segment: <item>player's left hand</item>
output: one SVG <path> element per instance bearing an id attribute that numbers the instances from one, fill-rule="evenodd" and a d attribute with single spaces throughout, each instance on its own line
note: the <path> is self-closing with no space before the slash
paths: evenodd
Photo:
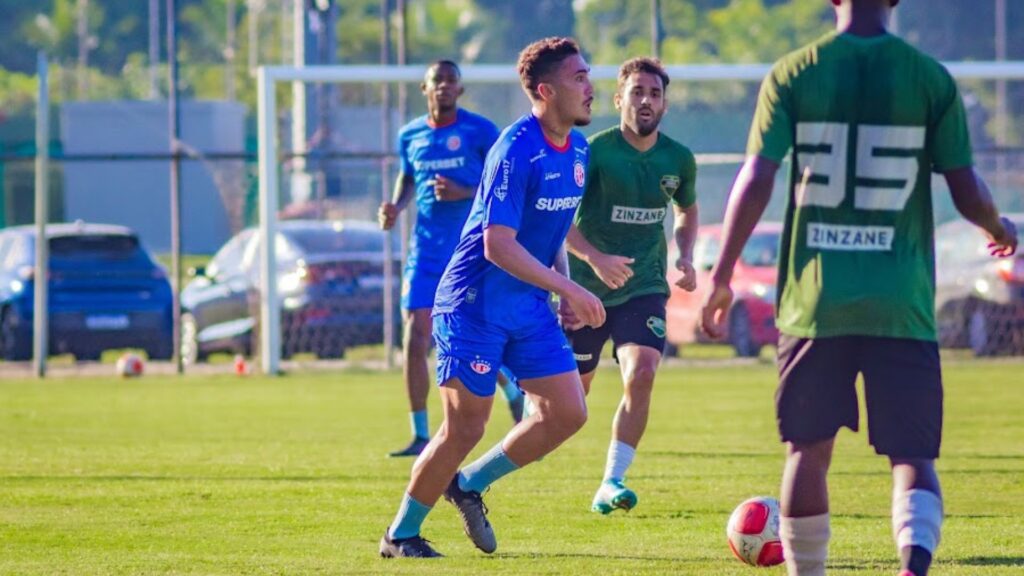
<path id="1" fill-rule="evenodd" d="M 681 257 L 676 260 L 676 269 L 683 273 L 679 280 L 676 281 L 675 285 L 688 292 L 693 292 L 697 287 L 697 277 L 695 268 L 690 260 Z"/>
<path id="2" fill-rule="evenodd" d="M 567 299 L 561 299 L 560 297 L 558 305 L 558 316 L 560 324 L 565 330 L 572 331 L 582 328 L 584 325 L 583 321 L 578 317 L 569 304 Z"/>
<path id="3" fill-rule="evenodd" d="M 1003 228 L 1003 233 L 999 236 L 990 236 L 990 242 L 987 246 L 992 256 L 1001 257 L 1008 257 L 1013 255 L 1016 251 L 1018 244 L 1018 232 L 1013 222 L 1005 217 L 999 218 Z"/>
<path id="4" fill-rule="evenodd" d="M 467 189 L 466 188 L 439 174 L 435 176 L 434 192 L 435 198 L 439 201 L 453 201 L 468 198 Z"/>
<path id="5" fill-rule="evenodd" d="M 728 314 L 733 298 L 733 292 L 728 284 L 714 284 L 711 290 L 706 297 L 701 309 L 700 325 L 702 330 L 708 337 L 717 340 L 725 336 L 725 328 Z"/>

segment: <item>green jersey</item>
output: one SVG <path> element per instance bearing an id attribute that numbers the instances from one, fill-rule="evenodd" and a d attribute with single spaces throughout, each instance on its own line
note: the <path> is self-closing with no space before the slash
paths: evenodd
<path id="1" fill-rule="evenodd" d="M 964 108 L 954 80 L 940 64 L 890 34 L 866 38 L 833 32 L 778 61 L 763 82 L 748 144 L 748 152 L 780 163 L 793 147 L 791 180 L 780 252 L 776 321 L 781 333 L 807 338 L 855 335 L 935 340 L 934 301 L 934 250 L 930 174 L 971 166 L 972 158 Z"/>
<path id="2" fill-rule="evenodd" d="M 591 136 L 585 191 L 576 215 L 575 224 L 584 237 L 601 252 L 634 258 L 633 275 L 623 287 L 614 290 L 607 287 L 586 263 L 570 255 L 570 276 L 578 283 L 599 297 L 605 306 L 618 305 L 638 296 L 657 293 L 670 294 L 666 278 L 667 245 L 664 224 L 670 202 L 686 209 L 696 202 L 695 186 L 696 170 L 695 158 L 688 148 L 660 132 L 654 147 L 641 153 L 624 138 L 619 127 L 613 127 Z"/>

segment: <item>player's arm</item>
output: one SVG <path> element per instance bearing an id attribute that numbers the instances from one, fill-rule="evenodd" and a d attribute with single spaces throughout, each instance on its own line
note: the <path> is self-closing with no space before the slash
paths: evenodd
<path id="1" fill-rule="evenodd" d="M 738 174 L 728 200 L 723 229 L 723 243 L 719 258 L 712 271 L 712 288 L 702 307 L 701 324 L 703 330 L 710 338 L 721 338 L 724 334 L 724 325 L 732 300 L 730 284 L 735 265 L 743 248 L 764 211 L 770 199 L 779 163 L 757 155 L 748 157 Z"/>
<path id="2" fill-rule="evenodd" d="M 542 264 L 519 243 L 516 237 L 518 232 L 514 227 L 497 224 L 491 224 L 484 229 L 484 254 L 486 259 L 510 274 L 523 281 L 556 294 L 570 306 L 577 316 L 584 324 L 597 327 L 603 324 L 605 319 L 605 311 L 599 299 L 564 275 Z"/>
<path id="3" fill-rule="evenodd" d="M 383 230 L 390 230 L 394 225 L 400 212 L 405 209 L 413 197 L 415 190 L 415 185 L 413 177 L 409 174 L 405 173 L 400 173 L 396 181 L 393 196 L 390 202 L 386 201 L 381 204 L 378 211 L 378 220 L 380 225 Z"/>
<path id="4" fill-rule="evenodd" d="M 1017 231 L 1012 221 L 1000 216 L 986 183 L 975 171 L 973 167 L 968 166 L 943 173 L 950 190 L 955 207 L 964 218 L 984 230 L 991 240 L 989 247 L 993 256 L 1008 257 L 1015 253 L 1017 245 Z"/>
<path id="5" fill-rule="evenodd" d="M 679 254 L 675 267 L 683 274 L 675 284 L 684 290 L 692 292 L 696 289 L 696 271 L 693 265 L 693 251 L 699 227 L 699 213 L 697 203 L 696 202 L 685 208 L 673 203 L 674 217 L 673 237 Z"/>
<path id="6" fill-rule="evenodd" d="M 476 190 L 476 186 L 469 186 L 463 185 L 453 180 L 438 174 L 435 177 L 435 198 L 439 201 L 455 201 L 468 199 L 473 197 Z"/>
<path id="7" fill-rule="evenodd" d="M 590 266 L 601 281 L 610 288 L 617 289 L 622 287 L 633 276 L 633 272 L 629 265 L 635 262 L 633 258 L 603 253 L 590 243 L 574 224 L 572 224 L 566 238 L 566 246 L 572 254 Z"/>
<path id="8" fill-rule="evenodd" d="M 558 303 L 558 313 L 559 321 L 563 328 L 569 330 L 576 330 L 583 327 L 584 323 L 578 318 L 569 305 L 567 300 L 559 298 Z M 571 278 L 568 260 L 568 256 L 565 244 L 563 244 L 556 257 L 553 268 L 556 272 L 565 276 Z"/>

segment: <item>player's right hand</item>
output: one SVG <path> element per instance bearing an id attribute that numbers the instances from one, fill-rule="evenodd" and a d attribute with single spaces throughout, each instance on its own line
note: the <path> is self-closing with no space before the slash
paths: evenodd
<path id="1" fill-rule="evenodd" d="M 1001 217 L 1000 221 L 1002 225 L 1002 234 L 997 236 L 990 235 L 991 242 L 988 245 L 991 255 L 999 257 L 1008 257 L 1013 255 L 1016 251 L 1018 243 L 1018 234 L 1016 227 L 1012 221 L 1005 217 Z"/>
<path id="2" fill-rule="evenodd" d="M 733 298 L 733 293 L 729 285 L 715 283 L 706 297 L 701 309 L 700 324 L 702 330 L 708 337 L 717 340 L 725 336 L 725 330 L 728 314 Z"/>
<path id="3" fill-rule="evenodd" d="M 580 323 L 595 328 L 599 327 L 604 324 L 606 317 L 604 307 L 599 298 L 577 284 L 572 283 L 573 287 L 560 297 L 565 300 Z"/>
<path id="4" fill-rule="evenodd" d="M 633 276 L 633 272 L 630 266 L 635 260 L 628 257 L 615 255 L 601 254 L 591 258 L 590 264 L 595 273 L 602 282 L 610 288 L 614 289 L 618 289 L 624 286 L 629 279 Z"/>
<path id="5" fill-rule="evenodd" d="M 379 224 L 382 230 L 390 230 L 394 225 L 397 219 L 399 212 L 399 210 L 395 204 L 390 202 L 382 202 L 378 211 L 378 218 Z"/>

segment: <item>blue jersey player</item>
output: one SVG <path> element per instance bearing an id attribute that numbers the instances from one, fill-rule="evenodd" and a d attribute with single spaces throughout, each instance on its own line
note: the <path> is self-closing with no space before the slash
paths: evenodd
<path id="1" fill-rule="evenodd" d="M 453 61 L 441 60 L 428 67 L 421 88 L 427 102 L 428 113 L 412 121 L 401 129 L 398 136 L 398 152 L 401 164 L 393 201 L 381 204 L 378 216 L 383 230 L 391 229 L 401 211 L 415 198 L 417 217 L 410 253 L 403 273 L 402 304 L 405 325 L 403 345 L 405 379 L 409 401 L 413 440 L 406 448 L 388 454 L 392 456 L 417 456 L 430 440 L 426 405 L 430 382 L 427 365 L 427 358 L 431 342 L 431 311 L 439 279 L 454 251 L 471 206 L 473 195 L 478 184 L 487 152 L 498 137 L 498 128 L 486 118 L 457 107 L 457 101 L 463 92 L 459 67 Z M 523 397 L 513 382 L 503 378 L 503 388 L 510 402 L 514 419 L 521 420 Z"/>
<path id="2" fill-rule="evenodd" d="M 530 44 L 519 56 L 518 69 L 524 90 L 533 104 L 532 112 L 505 129 L 488 155 L 484 175 L 455 254 L 444 273 L 434 305 L 433 333 L 438 352 L 438 377 L 446 419 L 413 467 L 412 475 L 397 514 L 379 545 L 383 557 L 432 557 L 440 555 L 419 534 L 423 520 L 441 495 L 458 509 L 466 533 L 478 549 L 490 554 L 498 547 L 480 495 L 493 482 L 552 451 L 583 426 L 587 414 L 581 381 L 572 351 L 547 301 L 551 291 L 560 296 L 560 306 L 586 325 L 599 326 L 604 322 L 604 310 L 598 298 L 552 268 L 564 255 L 563 244 L 584 189 L 588 147 L 585 138 L 572 127 L 590 122 L 593 94 L 588 67 L 573 39 L 549 38 Z M 483 436 L 496 386 L 496 373 L 503 364 L 512 370 L 536 407 L 536 412 L 515 426 L 499 444 L 460 471 L 458 467 Z"/>

